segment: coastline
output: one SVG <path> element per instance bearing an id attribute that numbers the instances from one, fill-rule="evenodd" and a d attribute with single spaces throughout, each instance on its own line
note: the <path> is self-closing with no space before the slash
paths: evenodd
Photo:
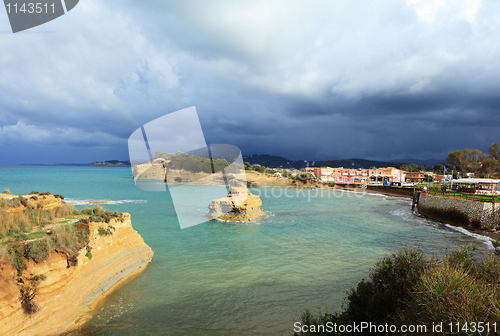
<path id="1" fill-rule="evenodd" d="M 368 193 L 372 193 L 395 197 L 412 198 L 413 190 L 392 187 L 376 186 L 370 186 L 369 184 L 365 190 L 361 186 L 343 185 L 336 184 L 335 187 L 342 190 L 346 190 L 355 192 Z"/>
<path id="2" fill-rule="evenodd" d="M 442 221 L 427 217 L 423 215 L 414 213 L 415 216 L 418 216 L 427 220 L 443 224 L 451 229 L 476 238 L 476 239 L 486 241 L 480 237 L 486 237 L 492 240 L 497 240 L 500 236 L 499 232 L 489 232 L 486 230 L 478 230 L 467 227 L 454 224 L 446 221 Z M 376 189 L 379 188 L 383 188 L 380 186 L 369 186 L 365 191 L 361 187 L 341 186 L 337 185 L 335 186 L 342 190 L 346 190 L 351 192 L 364 193 L 370 194 L 370 193 L 383 195 L 393 197 L 412 199 L 412 196 L 408 195 L 400 190 L 402 188 L 394 188 L 393 192 L 386 189 L 394 187 L 387 187 L 383 189 Z M 493 250 L 493 246 L 490 240 L 488 245 Z"/>

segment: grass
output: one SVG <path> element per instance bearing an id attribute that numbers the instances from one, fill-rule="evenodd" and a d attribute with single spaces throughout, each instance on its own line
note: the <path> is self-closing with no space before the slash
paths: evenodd
<path id="1" fill-rule="evenodd" d="M 493 202 L 494 199 L 496 204 L 500 202 L 500 195 L 492 196 L 494 195 L 478 195 L 471 193 L 466 193 L 451 191 L 442 192 L 441 190 L 437 189 L 432 189 L 428 191 L 431 195 L 443 197 L 459 199 L 468 200 L 487 202 Z"/>
<path id="2" fill-rule="evenodd" d="M 45 225 L 55 218 L 64 217 L 70 215 L 73 211 L 73 205 L 63 205 L 52 209 L 34 208 L 29 206 L 18 213 L 14 213 L 0 210 L 0 238 L 11 236 L 12 237 L 19 234 L 30 232 L 35 227 L 41 225 Z"/>
<path id="3" fill-rule="evenodd" d="M 324 325 L 328 322 L 343 324 L 359 323 L 369 321 L 375 324 L 383 324 L 387 323 L 396 325 L 421 324 L 431 325 L 435 321 L 464 323 L 474 321 L 494 322 L 500 320 L 500 258 L 490 256 L 479 262 L 474 261 L 471 249 L 456 250 L 439 261 L 426 255 L 420 250 L 406 249 L 384 258 L 378 262 L 367 280 L 363 280 L 348 293 L 342 312 L 333 314 L 328 312 L 314 315 L 307 311 L 302 314 L 300 323 L 310 325 Z M 336 333 L 300 332 L 293 335 L 334 335 Z"/>
<path id="4" fill-rule="evenodd" d="M 17 208 L 21 206 L 21 202 L 19 198 L 14 198 L 10 199 L 0 198 L 0 210 L 5 210 L 13 208 Z"/>
<path id="5" fill-rule="evenodd" d="M 48 235 L 47 231 L 35 231 L 37 232 L 26 233 L 28 234 L 22 233 L 13 235 L 13 237 L 12 238 L 17 241 L 24 241 L 33 239 L 37 239 Z"/>

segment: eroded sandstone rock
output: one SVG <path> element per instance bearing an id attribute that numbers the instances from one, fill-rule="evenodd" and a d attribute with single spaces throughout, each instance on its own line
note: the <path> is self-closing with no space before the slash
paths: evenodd
<path id="1" fill-rule="evenodd" d="M 253 221 L 265 214 L 261 208 L 262 204 L 260 197 L 251 193 L 244 184 L 233 184 L 229 193 L 228 196 L 220 199 L 213 200 L 208 207 L 209 211 L 208 218 L 217 219 L 232 222 L 238 222 Z"/>

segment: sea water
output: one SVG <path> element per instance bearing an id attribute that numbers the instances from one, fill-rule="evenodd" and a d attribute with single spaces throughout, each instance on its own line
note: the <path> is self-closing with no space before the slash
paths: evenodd
<path id="1" fill-rule="evenodd" d="M 411 212 L 409 199 L 327 190 L 260 188 L 251 191 L 261 197 L 266 216 L 253 223 L 238 224 L 210 221 L 185 229 L 180 228 L 169 192 L 146 192 L 135 187 L 130 168 L 80 167 L 25 167 L 0 167 L 0 189 L 9 188 L 14 193 L 28 193 L 33 190 L 61 194 L 82 208 L 94 200 L 109 200 L 104 208 L 131 213 L 133 226 L 156 254 L 146 270 L 117 289 L 100 304 L 82 330 L 84 334 L 95 335 L 290 335 L 302 312 L 307 309 L 313 312 L 340 311 L 347 291 L 369 275 L 370 270 L 380 258 L 405 247 L 414 247 L 439 257 L 456 247 L 475 246 L 479 251 L 488 252 L 492 245 L 487 238 L 472 235 L 451 226 L 424 219 Z"/>

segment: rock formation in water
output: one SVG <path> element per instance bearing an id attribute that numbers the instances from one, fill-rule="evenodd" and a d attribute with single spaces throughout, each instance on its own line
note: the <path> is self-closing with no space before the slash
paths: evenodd
<path id="1" fill-rule="evenodd" d="M 67 254 L 56 251 L 51 253 L 46 261 L 37 264 L 32 260 L 25 260 L 26 268 L 21 275 L 11 264 L 5 263 L 0 264 L 0 311 L 1 335 L 60 335 L 76 329 L 86 321 L 90 312 L 98 303 L 120 284 L 142 271 L 153 257 L 153 252 L 144 242 L 141 236 L 132 228 L 130 215 L 124 212 L 120 217 L 111 219 L 109 223 L 97 222 L 89 222 L 89 244 L 79 251 L 72 261 L 77 266 L 71 266 Z M 38 311 L 28 316 L 21 300 L 22 296 L 26 300 L 33 299 Z"/>
<path id="2" fill-rule="evenodd" d="M 231 184 L 231 190 L 228 194 L 228 196 L 220 199 L 213 200 L 208 207 L 210 213 L 206 216 L 213 219 L 218 219 L 231 222 L 238 222 L 253 221 L 265 214 L 261 208 L 262 204 L 260 197 L 251 193 L 247 188 L 245 184 L 237 183 Z"/>

